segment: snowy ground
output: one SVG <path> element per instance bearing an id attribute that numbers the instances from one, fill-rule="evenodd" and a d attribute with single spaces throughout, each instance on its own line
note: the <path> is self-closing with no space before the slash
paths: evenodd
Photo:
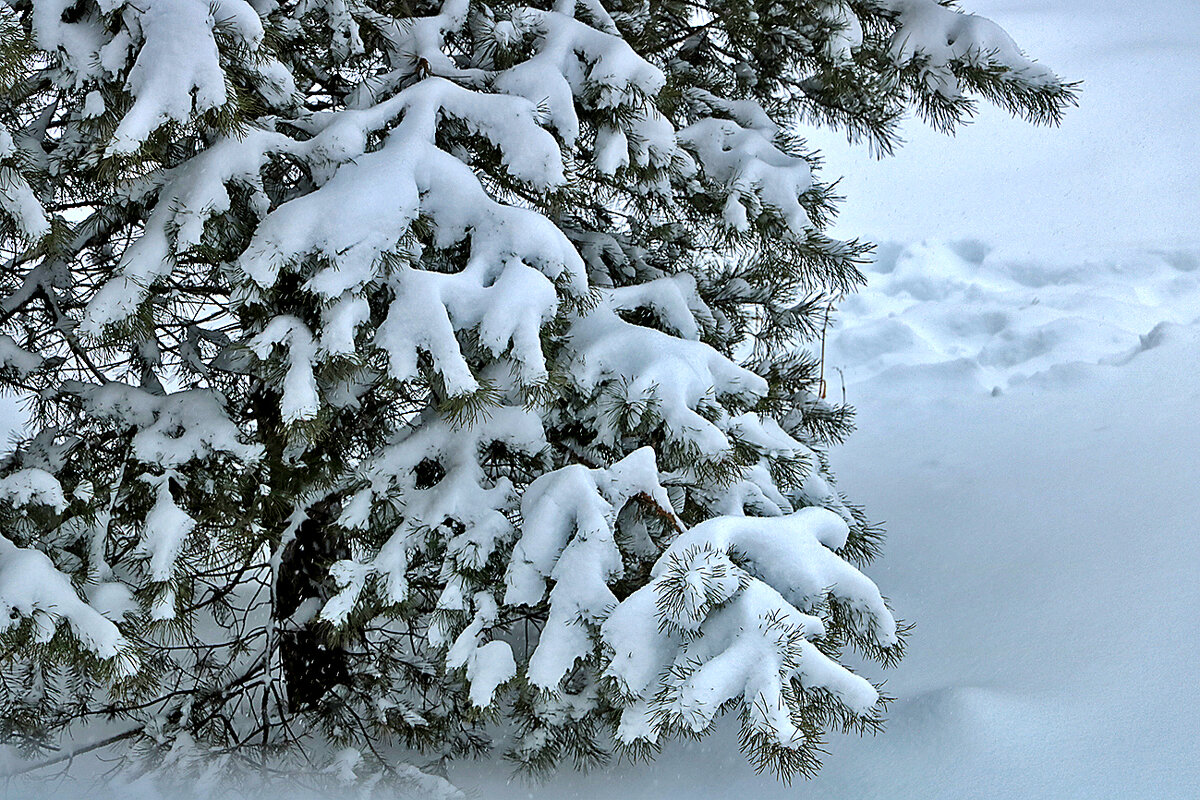
<path id="1" fill-rule="evenodd" d="M 859 408 L 861 431 L 834 457 L 845 490 L 889 524 L 888 554 L 871 572 L 902 615 L 917 623 L 907 659 L 887 676 L 894 703 L 887 732 L 873 739 L 837 737 L 819 777 L 785 788 L 745 766 L 728 731 L 705 742 L 672 747 L 656 763 L 560 777 L 540 787 L 502 781 L 494 763 L 462 768 L 457 779 L 478 798 L 688 798 L 877 798 L 923 800 L 973 798 L 1194 798 L 1200 794 L 1200 634 L 1200 312 L 1200 169 L 1195 161 L 1200 84 L 1200 5 L 1178 0 L 974 0 L 965 6 L 1001 21 L 1025 47 L 1064 74 L 1085 80 L 1081 105 L 1059 130 L 1034 130 L 991 109 L 952 142 L 913 125 L 909 145 L 893 160 L 869 164 L 834 136 L 816 136 L 849 198 L 839 231 L 884 243 L 865 292 L 840 304 L 840 323 L 829 335 L 829 363 L 844 373 L 847 398 Z M 840 395 L 842 378 L 833 370 L 830 390 Z"/>
<path id="2" fill-rule="evenodd" d="M 836 398 L 842 381 L 849 385 L 877 377 L 878 383 L 849 393 L 852 401 L 866 400 L 898 381 L 908 383 L 936 382 L 936 387 L 922 386 L 920 391 L 953 394 L 983 389 L 999 393 L 1061 364 L 1121 361 L 1161 321 L 1187 325 L 1200 315 L 1200 252 L 1169 248 L 1129 250 L 1100 257 L 1031 258 L 1007 254 L 976 241 L 945 242 L 933 240 L 909 245 L 882 244 L 868 272 L 869 288 L 842 301 L 828 336 L 829 384 Z"/>
<path id="3" fill-rule="evenodd" d="M 459 779 L 480 798 L 795 798 L 1194 798 L 1199 784 L 1200 639 L 1195 632 L 1200 613 L 1200 432 L 1200 297 L 1196 256 L 1133 254 L 1122 264 L 1059 271 L 1041 288 L 1012 277 L 1018 270 L 980 267 L 978 247 L 927 244 L 911 248 L 847 313 L 834 355 L 847 358 L 848 397 L 859 406 L 862 431 L 835 458 L 844 488 L 889 524 L 888 555 L 871 572 L 902 615 L 918 623 L 906 660 L 888 676 L 887 690 L 896 697 L 886 734 L 872 739 L 838 737 L 818 779 L 787 788 L 754 774 L 740 759 L 730 735 L 674 748 L 653 764 L 561 777 L 543 786 L 498 785 L 494 764 L 471 767 Z M 925 276 L 920 300 L 899 289 L 905 270 Z M 1108 284 L 1129 273 L 1125 296 L 1110 297 Z"/>

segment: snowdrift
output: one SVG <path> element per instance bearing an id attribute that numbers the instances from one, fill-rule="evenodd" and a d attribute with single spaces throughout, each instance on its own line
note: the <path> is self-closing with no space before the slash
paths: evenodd
<path id="1" fill-rule="evenodd" d="M 895 697 L 886 733 L 876 738 L 835 737 L 818 778 L 788 788 L 752 772 L 731 750 L 732 727 L 710 740 L 671 746 L 654 764 L 624 765 L 589 775 L 563 774 L 539 786 L 503 782 L 496 764 L 467 765 L 454 777 L 476 798 L 796 798 L 1114 798 L 1192 798 L 1200 778 L 1194 747 L 1200 692 L 1200 642 L 1192 630 L 1199 615 L 1200 423 L 1200 303 L 1198 253 L 1183 251 L 1133 252 L 1115 260 L 1040 264 L 994 257 L 979 243 L 931 243 L 884 248 L 868 289 L 842 306 L 842 325 L 831 335 L 830 364 L 844 364 L 848 399 L 859 406 L 861 431 L 833 456 L 844 483 L 890 530 L 877 580 L 901 615 L 916 622 L 909 653 L 884 686 Z"/>

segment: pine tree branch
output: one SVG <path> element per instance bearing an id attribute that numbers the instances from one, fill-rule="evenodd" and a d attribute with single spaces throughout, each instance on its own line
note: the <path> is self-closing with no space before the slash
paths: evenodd
<path id="1" fill-rule="evenodd" d="M 70 349 L 80 361 L 97 379 L 102 384 L 107 384 L 111 380 L 95 363 L 89 356 L 87 352 L 69 328 L 71 322 L 62 312 L 57 301 L 43 282 L 35 289 L 35 294 L 40 294 L 48 311 L 53 319 L 55 329 L 59 331 Z"/>
<path id="2" fill-rule="evenodd" d="M 58 764 L 66 761 L 70 761 L 79 756 L 111 745 L 133 737 L 141 733 L 146 728 L 143 724 L 96 742 L 73 749 L 68 752 L 47 760 L 26 766 L 0 774 L 0 779 L 9 779 Z"/>

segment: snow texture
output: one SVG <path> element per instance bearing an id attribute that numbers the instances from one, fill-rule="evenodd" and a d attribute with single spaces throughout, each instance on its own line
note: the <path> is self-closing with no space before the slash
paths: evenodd
<path id="1" fill-rule="evenodd" d="M 841 370 L 850 391 L 856 383 L 884 375 L 897 382 L 941 380 L 970 392 L 1006 391 L 1069 362 L 1117 361 L 1128 355 L 1159 322 L 1189 324 L 1200 310 L 1200 274 L 1195 253 L 1186 249 L 1134 249 L 1077 256 L 1048 256 L 1034 263 L 1014 248 L 994 248 L 977 241 L 927 241 L 906 245 L 884 245 L 869 272 L 869 288 L 839 304 L 840 321 L 828 337 L 827 363 Z"/>
<path id="2" fill-rule="evenodd" d="M 49 232 L 49 223 L 44 210 L 33 190 L 19 171 L 12 163 L 6 164 L 17 152 L 16 144 L 7 128 L 0 124 L 0 211 L 10 216 L 27 238 L 35 240 Z"/>
<path id="3" fill-rule="evenodd" d="M 840 227 L 898 241 L 881 248 L 866 291 L 839 304 L 840 325 L 830 332 L 829 364 L 845 371 L 847 399 L 858 407 L 861 429 L 833 457 L 846 485 L 889 524 L 889 545 L 880 567 L 895 607 L 917 623 L 906 658 L 886 683 L 893 702 L 885 736 L 832 738 L 823 770 L 802 791 L 817 797 L 896 798 L 1191 798 L 1200 779 L 1190 738 L 1200 682 L 1194 636 L 1182 635 L 1200 614 L 1195 539 L 1199 387 L 1194 366 L 1200 349 L 1199 255 L 1192 217 L 1200 173 L 1191 158 L 1200 70 L 1200 15 L 1162 0 L 1139 7 L 1139 24 L 1129 25 L 1128 4 L 983 0 L 973 4 L 1061 69 L 1086 80 L 1081 108 L 1059 131 L 1035 132 L 988 111 L 953 142 L 911 125 L 905 156 L 852 171 L 843 186 L 851 199 Z M 750 770 L 729 752 L 736 734 L 730 725 L 707 741 L 672 745 L 650 766 L 618 766 L 598 775 L 562 775 L 533 790 L 508 786 L 494 776 L 495 765 L 459 766 L 454 778 L 467 789 L 495 798 L 793 797 L 796 792 Z M 813 135 L 838 172 L 850 163 L 839 135 Z M 1112 609 L 1126 607 L 1137 597 L 1134 624 L 1113 624 Z M 841 398 L 836 369 L 829 390 Z"/>
<path id="4" fill-rule="evenodd" d="M 67 623 L 71 631 L 83 646 L 101 658 L 114 659 L 124 673 L 131 674 L 136 668 L 136 663 L 126 658 L 118 658 L 127 647 L 127 642 L 112 622 L 78 596 L 68 576 L 59 571 L 45 554 L 35 549 L 18 547 L 6 538 L 0 536 L 0 631 L 14 627 L 22 617 L 31 619 L 36 631 L 34 640 L 40 643 L 48 642 L 54 635 L 60 622 Z"/>
<path id="5" fill-rule="evenodd" d="M 588 624 L 596 625 L 606 618 L 618 604 L 608 584 L 622 573 L 622 555 L 614 539 L 617 513 L 632 499 L 641 496 L 668 514 L 673 514 L 667 493 L 660 485 L 652 448 L 642 448 L 606 469 L 591 470 L 577 464 L 538 477 L 526 490 L 521 502 L 522 536 L 515 546 L 506 578 L 505 604 L 536 606 L 546 595 L 546 579 L 555 582 L 550 592 L 550 614 L 528 666 L 529 679 L 534 685 L 548 690 L 555 688 L 575 662 L 592 650 Z"/>

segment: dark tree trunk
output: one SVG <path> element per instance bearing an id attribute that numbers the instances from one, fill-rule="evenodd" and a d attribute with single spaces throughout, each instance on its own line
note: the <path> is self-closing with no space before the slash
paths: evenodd
<path id="1" fill-rule="evenodd" d="M 329 594 L 327 577 L 329 565 L 350 555 L 343 535 L 330 525 L 331 515 L 327 507 L 319 504 L 308 510 L 309 518 L 299 526 L 295 538 L 283 554 L 276 587 L 276 607 L 279 620 L 287 620 L 309 599 L 323 604 Z M 287 692 L 289 711 L 294 712 L 310 709 L 319 704 L 332 688 L 349 682 L 348 654 L 342 647 L 328 645 L 325 637 L 312 620 L 299 628 L 281 632 L 279 639 L 281 664 Z"/>

